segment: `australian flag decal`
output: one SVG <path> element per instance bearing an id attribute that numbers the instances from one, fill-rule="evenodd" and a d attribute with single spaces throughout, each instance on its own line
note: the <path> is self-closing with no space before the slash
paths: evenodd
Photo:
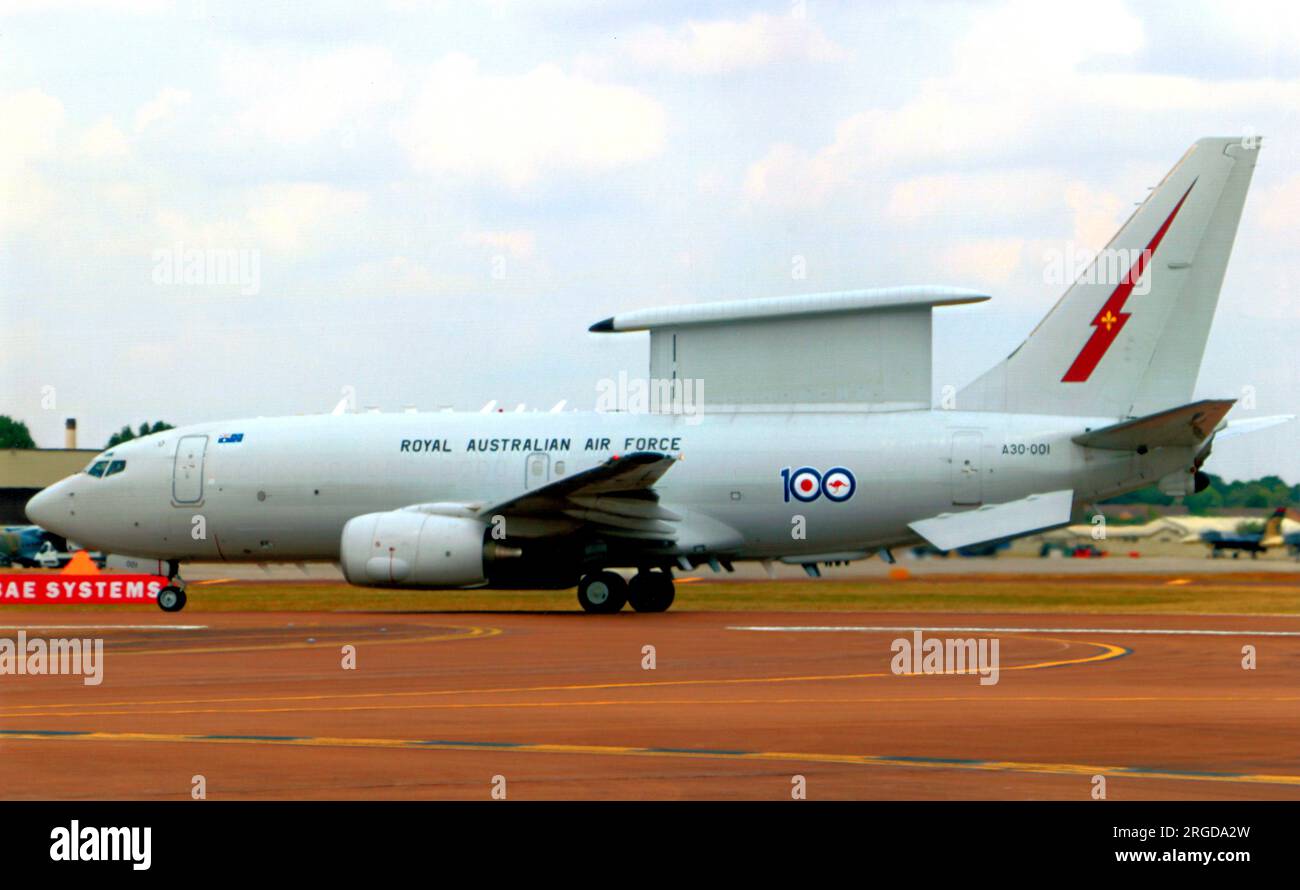
<path id="1" fill-rule="evenodd" d="M 219 436 L 217 440 L 217 444 L 233 444 L 242 443 L 244 433 L 235 433 Z"/>

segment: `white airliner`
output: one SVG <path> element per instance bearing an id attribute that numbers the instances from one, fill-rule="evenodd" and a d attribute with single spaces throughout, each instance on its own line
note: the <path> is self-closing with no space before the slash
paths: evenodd
<path id="1" fill-rule="evenodd" d="M 977 292 L 928 285 L 669 307 L 617 315 L 591 326 L 594 332 L 649 331 L 649 380 L 696 384 L 703 412 L 329 414 L 200 424 L 146 436 L 102 453 L 83 472 L 50 486 L 26 505 L 31 521 L 98 550 L 161 561 L 172 582 L 157 597 L 164 611 L 183 608 L 186 594 L 177 570 L 186 560 L 337 561 L 351 584 L 403 588 L 577 588 L 580 605 L 590 612 L 665 611 L 674 599 L 673 569 L 779 559 L 818 575 L 818 565 L 856 560 L 923 540 L 945 551 L 1062 526 L 1092 501 L 1156 483 L 1173 495 L 1203 487 L 1202 466 L 1234 400 L 1190 401 L 1258 149 L 1254 140 L 1207 137 L 1190 149 L 1018 349 L 963 390 L 931 405 L 931 310 L 987 299 Z M 612 569 L 637 570 L 629 583 Z"/>

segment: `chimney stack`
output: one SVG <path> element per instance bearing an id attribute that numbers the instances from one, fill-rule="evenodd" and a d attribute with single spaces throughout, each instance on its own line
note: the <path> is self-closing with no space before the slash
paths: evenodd
<path id="1" fill-rule="evenodd" d="M 75 418 L 67 418 L 65 424 L 65 448 L 71 450 L 76 449 L 77 445 L 77 423 Z"/>

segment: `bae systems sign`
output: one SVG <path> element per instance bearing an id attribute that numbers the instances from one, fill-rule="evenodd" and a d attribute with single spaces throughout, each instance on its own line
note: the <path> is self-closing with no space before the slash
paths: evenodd
<path id="1" fill-rule="evenodd" d="M 158 592 L 168 583 L 163 576 L 123 574 L 69 575 L 44 576 L 33 573 L 0 574 L 0 605 L 57 604 L 156 604 Z"/>

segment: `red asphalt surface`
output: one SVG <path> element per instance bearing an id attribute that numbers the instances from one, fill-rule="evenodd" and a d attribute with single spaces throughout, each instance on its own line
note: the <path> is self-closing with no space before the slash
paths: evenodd
<path id="1" fill-rule="evenodd" d="M 103 637 L 103 684 L 87 687 L 78 676 L 0 676 L 0 796 L 11 799 L 189 799 L 195 775 L 204 777 L 208 799 L 488 799 L 499 775 L 510 799 L 790 799 L 793 777 L 803 775 L 809 799 L 1088 799 L 1100 774 L 1109 799 L 1300 799 L 1300 617 L 695 612 L 593 616 L 576 613 L 81 613 L 54 609 L 0 617 L 0 637 Z M 1001 672 L 997 685 L 980 685 L 977 675 L 897 676 L 891 672 L 892 640 L 911 637 L 910 627 L 989 629 L 926 632 L 926 636 L 999 639 Z M 890 628 L 838 632 L 752 631 L 733 628 L 835 626 Z M 1236 631 L 1239 635 L 1134 634 L 1135 629 Z M 1257 647 L 1258 669 L 1242 669 L 1244 645 Z M 341 666 L 348 644 L 356 649 L 356 670 Z M 644 669 L 646 646 L 654 647 L 654 670 Z"/>

